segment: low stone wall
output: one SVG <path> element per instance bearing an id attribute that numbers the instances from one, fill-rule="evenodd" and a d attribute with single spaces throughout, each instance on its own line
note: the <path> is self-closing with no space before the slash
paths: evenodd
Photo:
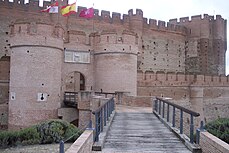
<path id="1" fill-rule="evenodd" d="M 125 94 L 122 98 L 122 100 L 121 104 L 123 105 L 137 107 L 152 107 L 152 98 L 154 97 L 148 96 L 136 96 L 138 97 L 134 96 L 125 96 Z"/>
<path id="2" fill-rule="evenodd" d="M 92 152 L 93 138 L 93 130 L 85 130 L 81 135 L 71 146 L 66 152 L 67 153 L 90 153 Z"/>
<path id="3" fill-rule="evenodd" d="M 202 149 L 202 152 L 205 153 L 229 153 L 229 145 L 223 141 L 213 135 L 208 132 L 200 132 L 200 145 Z"/>

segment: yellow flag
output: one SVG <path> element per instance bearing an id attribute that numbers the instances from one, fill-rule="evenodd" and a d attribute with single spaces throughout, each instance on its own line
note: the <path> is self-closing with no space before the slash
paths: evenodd
<path id="1" fill-rule="evenodd" d="M 61 14 L 64 16 L 69 16 L 71 14 L 75 14 L 76 12 L 76 3 L 72 3 L 74 4 L 71 4 L 61 7 Z"/>

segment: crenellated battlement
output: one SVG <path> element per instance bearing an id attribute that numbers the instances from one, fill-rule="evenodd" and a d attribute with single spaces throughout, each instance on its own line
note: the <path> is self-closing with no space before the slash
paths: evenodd
<path id="1" fill-rule="evenodd" d="M 44 35 L 48 37 L 56 37 L 62 39 L 63 37 L 63 28 L 62 29 L 61 25 L 54 25 L 53 23 L 46 21 L 42 20 L 26 19 L 19 19 L 21 20 L 16 20 L 16 21 L 11 23 L 10 28 L 11 26 L 11 30 L 10 34 L 11 36 L 20 34 L 21 35 Z M 58 32 L 61 31 L 62 31 L 62 32 Z"/>
<path id="2" fill-rule="evenodd" d="M 171 23 L 167 23 L 164 21 L 152 19 L 148 19 L 143 17 L 143 11 L 140 9 L 136 9 L 136 13 L 134 15 L 133 10 L 134 9 L 130 9 L 127 14 L 125 14 L 121 15 L 120 13 L 107 11 L 103 10 L 100 11 L 96 9 L 94 9 L 94 18 L 93 18 L 95 21 L 104 22 L 112 24 L 117 24 L 126 25 L 135 24 L 135 23 L 130 22 L 137 19 L 142 22 L 143 22 L 144 28 L 149 29 L 168 31 L 175 32 L 182 34 L 186 34 L 186 28 L 182 26 L 178 25 L 172 25 Z M 24 0 L 14 0 L 14 2 L 9 2 L 9 0 L 0 0 L 0 7 L 10 8 L 11 9 L 24 11 L 27 13 L 31 12 L 35 12 L 40 15 L 47 15 L 46 13 L 42 13 L 39 11 L 50 5 L 52 3 L 44 1 L 43 6 L 44 7 L 39 7 L 39 5 L 38 1 L 30 1 L 29 3 L 25 4 L 24 5 Z M 87 8 L 85 7 L 78 6 L 77 10 L 77 14 L 71 16 L 71 20 L 84 19 L 79 17 L 79 12 L 81 12 L 81 10 Z M 139 25 L 135 26 L 138 27 L 138 26 Z M 134 25 L 132 26 L 135 27 Z"/>
<path id="3" fill-rule="evenodd" d="M 179 22 L 177 18 L 173 19 L 171 19 L 170 18 L 169 23 L 176 24 L 189 23 L 195 21 L 195 22 L 198 21 L 205 21 L 203 20 L 207 21 L 206 20 L 210 22 L 215 21 L 223 21 L 221 20 L 225 21 L 224 20 L 221 15 L 211 16 L 207 14 L 202 14 L 204 15 L 199 15 L 191 16 L 191 20 L 190 17 L 183 17 L 179 18 Z"/>
<path id="4" fill-rule="evenodd" d="M 0 7 L 4 7 L 12 9 L 17 9 L 24 10 L 28 11 L 28 10 L 32 12 L 33 11 L 37 11 L 41 9 L 43 7 L 39 7 L 39 2 L 37 1 L 31 1 L 28 3 L 24 4 L 24 0 L 15 0 L 12 2 L 11 2 L 8 0 L 0 0 Z M 44 4 L 44 8 L 46 8 L 46 6 L 50 5 L 50 2 L 45 2 Z"/>
<path id="5" fill-rule="evenodd" d="M 131 45 L 135 45 L 137 37 L 137 35 L 132 31 L 127 30 L 123 30 L 122 33 L 118 34 L 117 31 L 113 30 L 104 30 L 100 33 L 96 33 L 96 34 L 94 33 L 89 36 L 91 37 L 95 37 L 93 38 L 97 40 L 96 42 L 95 40 L 96 44 L 120 44 Z"/>
<path id="6" fill-rule="evenodd" d="M 189 74 L 177 73 L 178 74 L 173 73 L 155 72 L 157 73 L 151 72 L 142 73 L 144 72 L 138 72 L 138 82 L 140 86 L 162 86 L 166 85 L 183 86 L 193 86 L 191 85 L 198 86 L 228 86 L 229 84 L 229 76 L 221 76 L 223 75 L 218 76 L 200 75 Z"/>
<path id="7" fill-rule="evenodd" d="M 39 46 L 52 47 L 62 49 L 63 47 L 63 38 L 64 30 L 60 24 L 53 24 L 47 21 L 42 20 L 28 19 L 20 19 L 22 20 L 17 20 L 10 25 L 10 36 L 11 38 L 10 47 L 25 46 Z"/>

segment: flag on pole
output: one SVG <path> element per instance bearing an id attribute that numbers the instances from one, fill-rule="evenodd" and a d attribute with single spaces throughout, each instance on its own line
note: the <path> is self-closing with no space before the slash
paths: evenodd
<path id="1" fill-rule="evenodd" d="M 69 16 L 71 14 L 75 14 L 76 12 L 76 3 L 72 3 L 74 4 L 71 4 L 64 6 L 61 7 L 61 14 L 64 16 Z"/>
<path id="2" fill-rule="evenodd" d="M 50 5 L 50 6 L 45 9 L 41 10 L 41 12 L 54 13 L 58 13 L 58 1 L 55 1 L 55 2 Z"/>
<path id="3" fill-rule="evenodd" d="M 80 12 L 79 16 L 85 18 L 93 18 L 94 16 L 94 9 L 92 8 L 88 8 L 90 9 L 84 9 Z"/>

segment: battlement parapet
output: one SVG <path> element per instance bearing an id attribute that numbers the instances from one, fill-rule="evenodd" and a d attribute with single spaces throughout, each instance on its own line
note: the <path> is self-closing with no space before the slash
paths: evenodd
<path id="1" fill-rule="evenodd" d="M 137 37 L 136 33 L 135 33 L 132 31 L 126 30 L 122 30 L 124 31 L 120 34 L 122 35 L 118 34 L 115 30 L 103 30 L 100 34 L 98 33 L 94 33 L 90 34 L 90 37 L 94 37 L 97 41 L 94 41 L 101 44 L 130 44 L 128 45 L 132 44 L 135 44 Z"/>
<path id="2" fill-rule="evenodd" d="M 183 17 L 179 18 L 179 22 L 177 18 L 173 19 L 171 19 L 170 18 L 169 23 L 176 24 L 189 23 L 195 21 L 193 22 L 200 21 L 206 21 L 206 20 L 210 22 L 215 21 L 220 21 L 224 20 L 221 15 L 216 15 L 215 19 L 214 16 L 213 16 L 206 14 L 202 14 L 204 15 L 199 15 L 191 16 L 191 20 L 190 21 L 190 17 Z"/>
<path id="3" fill-rule="evenodd" d="M 61 49 L 62 47 L 63 49 L 63 38 L 64 30 L 60 24 L 55 25 L 49 22 L 43 20 L 25 19 L 21 19 L 19 20 L 14 21 L 16 22 L 11 23 L 10 27 L 11 47 L 16 46 L 22 46 L 26 45 L 33 46 L 49 46 Z M 23 39 L 20 38 L 24 37 L 23 38 Z"/>
<path id="4" fill-rule="evenodd" d="M 144 26 L 150 29 L 158 30 L 167 31 L 176 32 L 182 34 L 186 34 L 187 32 L 187 28 L 185 26 L 173 24 L 169 22 L 165 23 L 167 22 L 159 20 L 158 21 L 154 19 L 149 19 L 149 23 L 148 25 L 147 20 L 145 17 L 143 21 L 144 22 Z"/>
<path id="5" fill-rule="evenodd" d="M 200 15 L 192 16 L 190 21 L 190 17 L 184 17 L 180 18 L 180 20 L 178 23 L 177 19 L 172 19 L 167 23 L 164 21 L 152 19 L 143 18 L 143 11 L 140 9 L 136 9 L 136 13 L 133 12 L 133 9 L 129 10 L 127 14 L 123 14 L 123 16 L 122 17 L 120 13 L 113 12 L 112 14 L 108 11 L 102 10 L 100 16 L 99 11 L 100 10 L 94 9 L 94 15 L 95 13 L 93 20 L 103 21 L 107 23 L 113 24 L 130 25 L 135 28 L 139 27 L 139 23 L 139 22 L 143 22 L 144 27 L 147 31 L 147 29 L 151 30 L 151 29 L 155 30 L 164 31 L 170 31 L 174 33 L 183 34 L 183 35 L 187 34 L 187 28 L 183 27 L 181 23 L 196 21 L 201 20 L 199 21 L 206 20 L 206 19 L 210 21 L 214 20 L 215 21 L 220 21 L 224 20 L 220 15 L 216 15 L 216 16 L 215 20 L 214 17 L 204 13 L 203 17 Z M 23 10 L 28 13 L 31 12 L 35 12 L 40 15 L 45 14 L 39 11 L 45 8 L 51 4 L 50 2 L 44 2 L 44 3 L 43 7 L 39 7 L 38 1 L 32 1 L 26 4 L 24 4 L 23 0 L 16 0 L 13 2 L 9 2 L 9 0 L 3 0 L 5 1 L 0 0 L 0 7 L 7 7 L 16 10 Z M 72 15 L 71 19 L 74 20 L 74 18 L 79 19 L 79 11 L 80 13 L 82 9 L 85 9 L 85 7 L 78 6 L 77 11 L 77 15 Z M 138 21 L 138 23 L 134 22 L 130 22 L 134 20 Z M 88 19 L 80 18 L 83 20 L 87 20 Z M 64 1 L 60 3 L 66 3 L 66 1 Z M 138 24 L 138 25 L 134 25 L 134 24 Z"/>
<path id="6" fill-rule="evenodd" d="M 155 72 L 157 73 L 152 72 L 148 72 L 142 73 L 144 72 L 138 72 L 138 80 L 139 84 L 150 85 L 180 85 L 207 86 L 229 86 L 229 76 L 225 76 L 219 75 L 221 76 L 216 76 L 200 75 L 188 74 L 176 73 L 178 74 L 173 73 Z"/>
<path id="7" fill-rule="evenodd" d="M 37 11 L 41 9 L 41 7 L 39 7 L 39 2 L 37 1 L 32 1 L 28 3 L 24 4 L 24 0 L 15 0 L 12 2 L 11 2 L 8 0 L 0 0 L 0 6 L 3 7 L 9 8 L 12 9 L 20 9 L 24 10 Z M 49 4 L 47 2 L 44 4 L 49 5 L 50 5 L 50 1 Z"/>
<path id="8" fill-rule="evenodd" d="M 133 13 L 133 9 L 131 9 L 128 11 L 128 15 L 131 16 L 136 16 L 143 17 L 143 11 L 140 9 L 136 9 L 136 14 Z"/>

